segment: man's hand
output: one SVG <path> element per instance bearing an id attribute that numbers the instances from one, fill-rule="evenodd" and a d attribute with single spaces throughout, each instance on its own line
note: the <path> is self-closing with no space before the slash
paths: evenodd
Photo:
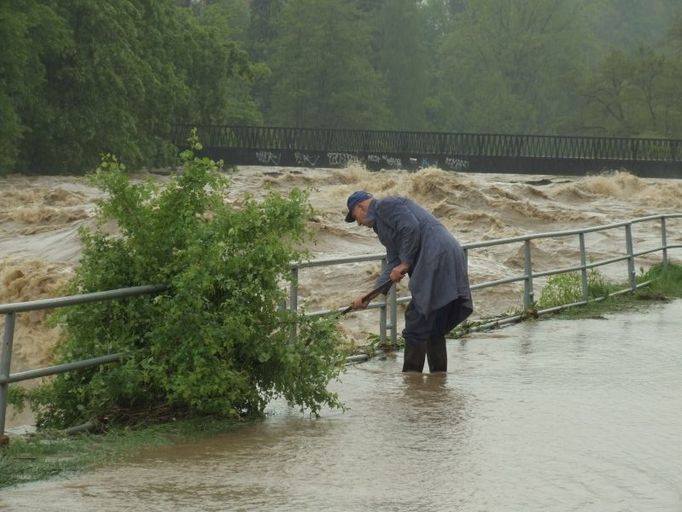
<path id="1" fill-rule="evenodd" d="M 400 281 L 409 270 L 409 264 L 402 262 L 393 268 L 389 276 L 391 280 L 396 283 Z"/>
<path id="2" fill-rule="evenodd" d="M 351 306 L 353 310 L 363 309 L 367 308 L 370 302 L 370 300 L 365 300 L 366 295 L 362 295 L 357 297 L 352 301 Z"/>

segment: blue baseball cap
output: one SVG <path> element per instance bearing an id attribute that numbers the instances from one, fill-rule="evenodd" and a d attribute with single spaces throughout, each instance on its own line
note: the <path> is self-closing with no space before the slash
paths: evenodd
<path id="1" fill-rule="evenodd" d="M 355 218 L 353 217 L 352 212 L 353 208 L 359 203 L 374 196 L 366 191 L 355 191 L 348 197 L 347 202 L 348 212 L 345 218 L 345 222 L 355 222 Z"/>

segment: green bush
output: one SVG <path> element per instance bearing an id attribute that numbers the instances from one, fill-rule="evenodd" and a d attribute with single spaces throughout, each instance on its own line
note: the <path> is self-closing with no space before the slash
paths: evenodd
<path id="1" fill-rule="evenodd" d="M 554 275 L 550 277 L 542 290 L 536 306 L 541 309 L 554 307 L 578 302 L 583 300 L 582 281 L 581 273 L 576 271 Z M 587 276 L 588 280 L 588 300 L 608 296 L 610 291 L 610 287 L 600 272 L 595 269 L 590 269 Z"/>
<path id="2" fill-rule="evenodd" d="M 62 427 L 93 419 L 123 422 L 141 417 L 207 414 L 226 416 L 259 415 L 272 397 L 281 396 L 293 404 L 317 414 L 322 406 L 340 407 L 336 395 L 326 390 L 327 383 L 341 372 L 343 357 L 335 319 L 308 319 L 278 307 L 286 297 L 285 285 L 290 276 L 289 262 L 304 256 L 298 248 L 308 234 L 305 223 L 312 211 L 306 193 L 296 189 L 284 197 L 271 192 L 261 203 L 248 196 L 239 210 L 223 202 L 228 185 L 215 162 L 184 153 L 182 169 L 162 190 L 152 183 L 132 183 L 117 160 L 107 156 L 92 177 L 107 195 L 99 208 L 97 229 L 80 232 L 84 248 L 80 265 L 68 291 L 76 294 L 146 284 L 166 283 L 170 288 L 159 295 L 88 304 L 60 309 L 57 318 L 66 333 L 55 352 L 59 363 L 111 353 L 126 353 L 123 363 L 63 374 L 38 389 L 31 397 L 42 426 Z M 119 227 L 111 234 L 111 220 Z"/>

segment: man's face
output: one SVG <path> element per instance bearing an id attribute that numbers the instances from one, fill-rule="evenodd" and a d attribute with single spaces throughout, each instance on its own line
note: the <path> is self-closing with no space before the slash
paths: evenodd
<path id="1" fill-rule="evenodd" d="M 372 227 L 372 222 L 368 221 L 367 216 L 369 205 L 372 199 L 368 199 L 357 204 L 352 210 L 352 214 L 358 225 L 369 227 Z"/>

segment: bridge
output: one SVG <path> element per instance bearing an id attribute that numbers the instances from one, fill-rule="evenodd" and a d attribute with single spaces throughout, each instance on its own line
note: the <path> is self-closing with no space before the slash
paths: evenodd
<path id="1" fill-rule="evenodd" d="M 353 162 L 363 163 L 371 170 L 392 169 L 415 169 L 431 166 L 462 172 L 504 172 L 508 173 L 586 175 L 612 169 L 625 169 L 641 177 L 666 178 L 682 178 L 682 140 L 670 139 L 529 135 L 391 131 L 227 125 L 196 126 L 199 138 L 204 148 L 202 155 L 222 160 L 229 165 L 251 165 L 309 167 L 344 167 Z M 173 130 L 173 143 L 182 148 L 187 146 L 186 140 L 193 125 L 176 125 Z"/>

